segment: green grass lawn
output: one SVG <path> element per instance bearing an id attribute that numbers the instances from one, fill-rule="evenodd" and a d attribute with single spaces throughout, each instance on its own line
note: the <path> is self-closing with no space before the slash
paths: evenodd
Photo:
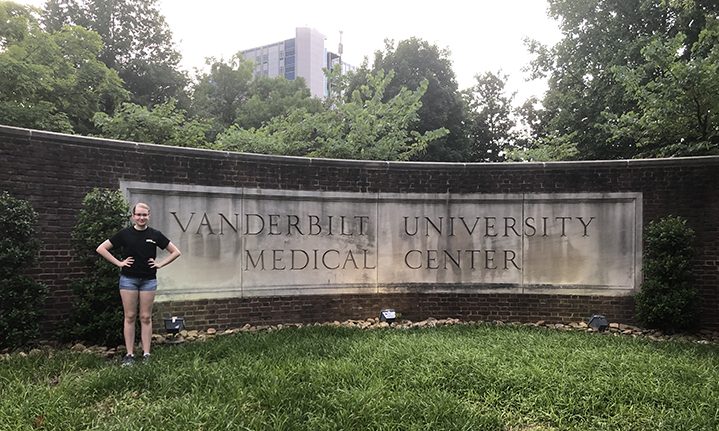
<path id="1" fill-rule="evenodd" d="M 197 343 L 155 348 L 152 363 L 127 368 L 92 355 L 65 351 L 0 361 L 0 429 L 7 430 L 397 430 L 719 430 L 719 346 L 674 342 L 660 342 L 579 332 L 564 332 L 518 326 L 460 325 L 440 328 L 366 331 L 332 327 L 309 327 L 259 333 L 242 333 Z"/>

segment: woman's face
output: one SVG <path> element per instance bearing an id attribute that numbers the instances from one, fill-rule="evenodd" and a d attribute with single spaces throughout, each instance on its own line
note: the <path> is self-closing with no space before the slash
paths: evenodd
<path id="1" fill-rule="evenodd" d="M 138 227 L 142 228 L 146 227 L 149 221 L 150 213 L 149 207 L 145 205 L 139 204 L 135 206 L 132 216 L 133 223 Z"/>

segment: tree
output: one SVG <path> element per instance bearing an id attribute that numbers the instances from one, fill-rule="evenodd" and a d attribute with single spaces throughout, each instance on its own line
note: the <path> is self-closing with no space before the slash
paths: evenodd
<path id="1" fill-rule="evenodd" d="M 7 2 L 0 2 L 0 16 L 9 16 L 12 31 L 4 32 L 3 40 L 4 48 L 0 53 L 0 74 L 3 78 L 0 82 L 0 117 L 4 124 L 47 130 L 66 132 L 89 133 L 93 129 L 92 116 L 99 111 L 111 113 L 128 96 L 117 73 L 107 68 L 97 57 L 103 46 L 98 35 L 81 27 L 67 26 L 52 34 L 43 31 L 30 13 L 19 11 L 18 5 Z"/>
<path id="2" fill-rule="evenodd" d="M 607 128 L 616 140 L 630 140 L 635 142 L 639 157 L 662 157 L 719 154 L 719 22 L 715 19 L 708 23 L 693 46 L 689 47 L 685 44 L 687 37 L 681 33 L 668 40 L 657 37 L 642 50 L 646 63 L 634 68 L 624 66 L 614 68 L 618 80 L 629 94 L 637 101 L 636 109 L 618 115 L 607 111 Z M 687 61 L 682 58 L 682 52 L 690 48 L 692 52 Z"/>
<path id="3" fill-rule="evenodd" d="M 512 146 L 505 148 L 505 156 L 507 160 L 518 161 L 542 161 L 571 160 L 576 158 L 578 152 L 575 144 L 572 140 L 575 134 L 559 136 L 542 132 L 542 109 L 540 101 L 535 97 L 531 97 L 513 111 L 519 119 L 517 123 L 521 124 Z"/>
<path id="4" fill-rule="evenodd" d="M 549 89 L 543 102 L 544 108 L 541 130 L 544 145 L 575 145 L 577 150 L 576 159 L 608 159 L 632 157 L 639 155 L 660 155 L 645 152 L 647 145 L 634 133 L 618 129 L 616 122 L 626 114 L 635 113 L 623 118 L 625 123 L 644 116 L 651 99 L 658 103 L 668 103 L 663 97 L 673 94 L 684 94 L 684 100 L 690 100 L 689 89 L 669 80 L 662 80 L 662 85 L 670 84 L 673 89 L 665 92 L 659 89 L 654 75 L 660 71 L 647 63 L 658 65 L 656 56 L 652 57 L 650 45 L 671 46 L 671 41 L 681 33 L 685 47 L 675 59 L 679 62 L 688 63 L 698 56 L 706 59 L 708 53 L 692 49 L 709 22 L 715 19 L 719 6 L 714 0 L 670 0 L 659 2 L 654 0 L 550 0 L 550 15 L 560 22 L 565 37 L 551 49 L 532 42 L 529 49 L 537 56 L 532 66 L 536 76 L 549 76 Z"/>
<path id="5" fill-rule="evenodd" d="M 513 95 L 505 95 L 505 89 L 507 76 L 496 73 L 487 72 L 475 77 L 477 83 L 472 87 L 462 92 L 464 98 L 467 105 L 469 142 L 468 161 L 498 162 L 505 159 L 504 150 L 514 144 L 517 137 L 513 130 L 515 123 L 512 117 L 513 110 L 512 105 Z"/>
<path id="6" fill-rule="evenodd" d="M 350 75 L 350 81 L 347 94 L 350 98 L 354 89 L 367 84 L 369 74 L 382 71 L 386 74 L 393 73 L 395 77 L 386 89 L 384 97 L 386 101 L 399 94 L 402 88 L 418 88 L 423 80 L 428 81 L 427 89 L 421 101 L 422 105 L 418 112 L 418 121 L 410 126 L 410 130 L 422 133 L 443 128 L 448 129 L 448 134 L 431 142 L 426 152 L 416 155 L 417 160 L 454 161 L 466 160 L 467 137 L 463 126 L 466 119 L 464 107 L 450 59 L 450 52 L 417 38 L 400 41 L 395 47 L 394 41 L 386 41 L 385 51 L 376 51 L 373 65 L 371 69 L 364 65 Z"/>
<path id="7" fill-rule="evenodd" d="M 32 8 L 23 6 L 13 2 L 3 0 L 0 4 L 0 22 L 3 24 L 0 28 L 0 51 L 2 51 L 10 44 L 15 44 L 22 41 L 33 27 L 37 28 L 36 21 L 32 14 Z"/>
<path id="8" fill-rule="evenodd" d="M 177 107 L 174 99 L 165 103 L 157 105 L 152 109 L 130 103 L 123 104 L 116 114 L 112 116 L 102 113 L 97 113 L 94 118 L 95 125 L 100 131 L 101 136 L 108 138 L 186 147 L 206 147 L 206 134 L 210 128 L 209 122 L 187 118 L 185 111 Z"/>
<path id="9" fill-rule="evenodd" d="M 233 126 L 218 137 L 214 147 L 221 150 L 244 151 L 290 155 L 352 159 L 405 160 L 416 158 L 427 149 L 429 143 L 447 134 L 446 128 L 422 133 L 411 130 L 410 126 L 416 120 L 422 97 L 427 88 L 428 82 L 424 80 L 416 90 L 401 89 L 399 93 L 385 102 L 385 92 L 394 74 L 381 72 L 367 75 L 368 83 L 353 90 L 347 101 L 332 97 L 327 103 L 329 108 L 316 113 L 309 112 L 305 109 L 296 109 L 284 116 L 274 118 L 258 129 L 248 130 Z M 336 82 L 338 70 L 335 70 L 331 80 Z M 333 88 L 341 88 L 340 83 Z"/>
<path id="10" fill-rule="evenodd" d="M 78 25 L 94 31 L 100 35 L 104 43 L 104 47 L 99 57 L 107 67 L 117 70 L 132 95 L 132 102 L 145 106 L 166 102 L 171 98 L 180 98 L 187 83 L 187 77 L 178 68 L 181 56 L 172 44 L 172 34 L 157 7 L 157 0 L 48 0 L 45 7 L 43 22 L 49 31 L 60 31 L 64 25 L 71 24 Z"/>
<path id="11" fill-rule="evenodd" d="M 253 63 L 239 55 L 235 55 L 227 63 L 222 59 L 209 58 L 207 62 L 210 67 L 210 71 L 199 76 L 193 90 L 191 113 L 198 117 L 210 120 L 213 124 L 211 134 L 213 138 L 218 133 L 224 130 L 236 121 L 241 106 L 248 100 L 252 77 Z"/>
<path id="12" fill-rule="evenodd" d="M 248 92 L 248 99 L 238 107 L 235 124 L 243 129 L 258 128 L 275 117 L 283 116 L 295 109 L 303 109 L 309 113 L 317 113 L 323 109 L 322 103 L 318 98 L 313 98 L 303 79 L 288 80 L 283 77 L 270 78 L 259 76 L 252 79 Z"/>
<path id="13" fill-rule="evenodd" d="M 25 275 L 25 269 L 31 267 L 37 260 L 40 244 L 36 236 L 37 215 L 29 202 L 15 198 L 3 190 L 0 194 L 0 287 L 0 348 L 18 347 L 37 338 L 42 314 L 42 307 L 48 289 Z"/>

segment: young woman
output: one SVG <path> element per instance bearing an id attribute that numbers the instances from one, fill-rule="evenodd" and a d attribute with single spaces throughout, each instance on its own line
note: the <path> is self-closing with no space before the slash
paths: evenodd
<path id="1" fill-rule="evenodd" d="M 150 214 L 150 206 L 144 203 L 137 203 L 132 210 L 133 226 L 121 230 L 98 246 L 96 251 L 108 261 L 121 268 L 119 286 L 124 312 L 124 323 L 123 332 L 127 353 L 121 362 L 123 366 L 134 364 L 135 329 L 138 306 L 141 326 L 141 340 L 144 361 L 149 359 L 152 333 L 152 311 L 157 285 L 156 270 L 171 263 L 181 255 L 179 249 L 161 232 L 148 226 Z M 168 257 L 156 262 L 156 253 L 158 247 L 169 252 Z M 109 251 L 114 247 L 121 247 L 123 260 L 118 259 Z"/>

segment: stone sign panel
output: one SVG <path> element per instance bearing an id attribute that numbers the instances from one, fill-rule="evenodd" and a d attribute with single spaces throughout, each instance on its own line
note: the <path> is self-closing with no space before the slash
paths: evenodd
<path id="1" fill-rule="evenodd" d="M 601 295 L 627 295 L 637 289 L 641 280 L 641 193 L 515 194 L 424 194 L 356 193 L 274 190 L 123 182 L 121 186 L 130 202 L 146 201 L 151 207 L 151 225 L 163 231 L 184 253 L 180 262 L 160 271 L 159 300 L 318 294 L 369 293 L 424 289 L 434 291 L 473 293 L 501 292 L 562 293 Z"/>

